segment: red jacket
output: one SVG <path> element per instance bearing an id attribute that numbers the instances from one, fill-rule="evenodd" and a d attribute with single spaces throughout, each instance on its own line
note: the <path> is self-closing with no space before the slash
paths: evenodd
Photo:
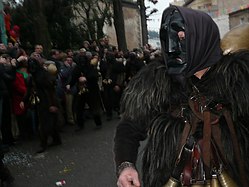
<path id="1" fill-rule="evenodd" d="M 25 80 L 22 74 L 18 72 L 16 72 L 16 77 L 14 81 L 13 82 L 12 87 L 13 91 L 12 96 L 12 109 L 14 114 L 17 115 L 21 115 L 25 113 L 26 111 L 26 107 L 23 109 L 20 108 L 20 102 L 23 101 L 23 100 L 25 96 L 27 91 L 27 87 L 25 81 Z"/>

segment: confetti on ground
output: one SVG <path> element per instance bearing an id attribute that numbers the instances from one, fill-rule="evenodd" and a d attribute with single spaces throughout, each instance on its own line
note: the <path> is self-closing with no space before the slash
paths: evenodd
<path id="1" fill-rule="evenodd" d="M 14 152 L 9 152 L 5 154 L 3 161 L 6 164 L 16 166 L 21 166 L 19 165 L 30 167 L 32 166 L 32 156 L 31 154 L 18 151 Z"/>
<path id="2" fill-rule="evenodd" d="M 56 186 L 62 186 L 66 184 L 65 180 L 61 180 L 61 181 L 56 182 Z"/>

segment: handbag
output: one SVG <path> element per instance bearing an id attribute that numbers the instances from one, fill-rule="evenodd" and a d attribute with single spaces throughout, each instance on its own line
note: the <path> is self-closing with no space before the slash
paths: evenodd
<path id="1" fill-rule="evenodd" d="M 32 105 L 30 106 L 34 106 L 40 103 L 40 100 L 35 91 L 32 91 L 32 92 L 29 98 L 29 103 Z"/>

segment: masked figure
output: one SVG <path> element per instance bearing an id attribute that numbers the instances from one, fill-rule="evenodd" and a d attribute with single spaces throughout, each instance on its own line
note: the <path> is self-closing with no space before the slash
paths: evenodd
<path id="1" fill-rule="evenodd" d="M 249 115 L 249 87 L 248 83 L 249 73 L 249 50 L 242 50 L 238 47 L 231 53 L 223 55 L 224 49 L 220 49 L 220 38 L 218 28 L 210 16 L 202 12 L 182 7 L 171 6 L 163 12 L 160 34 L 163 58 L 162 62 L 153 62 L 141 70 L 129 83 L 123 95 L 121 106 L 122 118 L 117 127 L 114 142 L 114 150 L 118 179 L 118 187 L 128 187 L 139 186 L 150 187 L 199 186 L 248 186 L 248 180 L 245 175 L 249 170 L 248 156 L 249 144 L 248 140 L 249 130 L 247 123 Z M 136 164 L 140 142 L 146 140 L 146 145 L 143 151 L 141 182 L 136 168 Z M 234 42 L 238 42 L 239 36 Z"/>

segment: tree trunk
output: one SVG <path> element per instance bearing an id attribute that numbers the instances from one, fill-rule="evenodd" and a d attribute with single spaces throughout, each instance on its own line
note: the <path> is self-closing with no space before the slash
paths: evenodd
<path id="1" fill-rule="evenodd" d="M 118 46 L 119 50 L 126 51 L 127 51 L 127 46 L 125 32 L 124 19 L 122 7 L 122 3 L 121 0 L 113 0 L 114 19 L 114 25 L 116 32 Z"/>
<path id="2" fill-rule="evenodd" d="M 44 6 L 43 7 L 44 0 L 26 0 L 30 8 L 29 10 L 31 10 L 30 13 L 33 20 L 33 24 L 35 36 L 35 40 L 37 44 L 42 44 L 44 49 L 44 52 L 46 55 L 51 48 L 51 42 L 50 35 L 48 30 L 48 26 L 47 22 L 46 17 L 43 10 Z"/>
<path id="3" fill-rule="evenodd" d="M 138 0 L 138 4 L 140 5 L 140 12 L 141 20 L 142 36 L 142 40 L 143 46 L 146 44 L 148 44 L 148 37 L 147 22 L 146 13 L 146 9 L 145 5 L 144 0 Z"/>
<path id="4" fill-rule="evenodd" d="M 0 0 L 0 28 L 1 36 L 0 38 L 2 43 L 6 45 L 7 47 L 7 38 L 4 19 L 3 9 L 4 11 L 3 2 L 4 1 Z"/>
<path id="5" fill-rule="evenodd" d="M 93 36 L 95 32 L 93 22 L 90 15 L 90 7 L 86 8 L 85 9 L 86 19 L 86 23 L 88 34 L 88 39 L 86 39 L 90 41 L 93 40 Z"/>
<path id="6" fill-rule="evenodd" d="M 100 38 L 104 37 L 104 35 L 103 28 L 105 23 L 103 19 L 98 20 L 96 21 L 97 25 L 97 39 Z"/>

